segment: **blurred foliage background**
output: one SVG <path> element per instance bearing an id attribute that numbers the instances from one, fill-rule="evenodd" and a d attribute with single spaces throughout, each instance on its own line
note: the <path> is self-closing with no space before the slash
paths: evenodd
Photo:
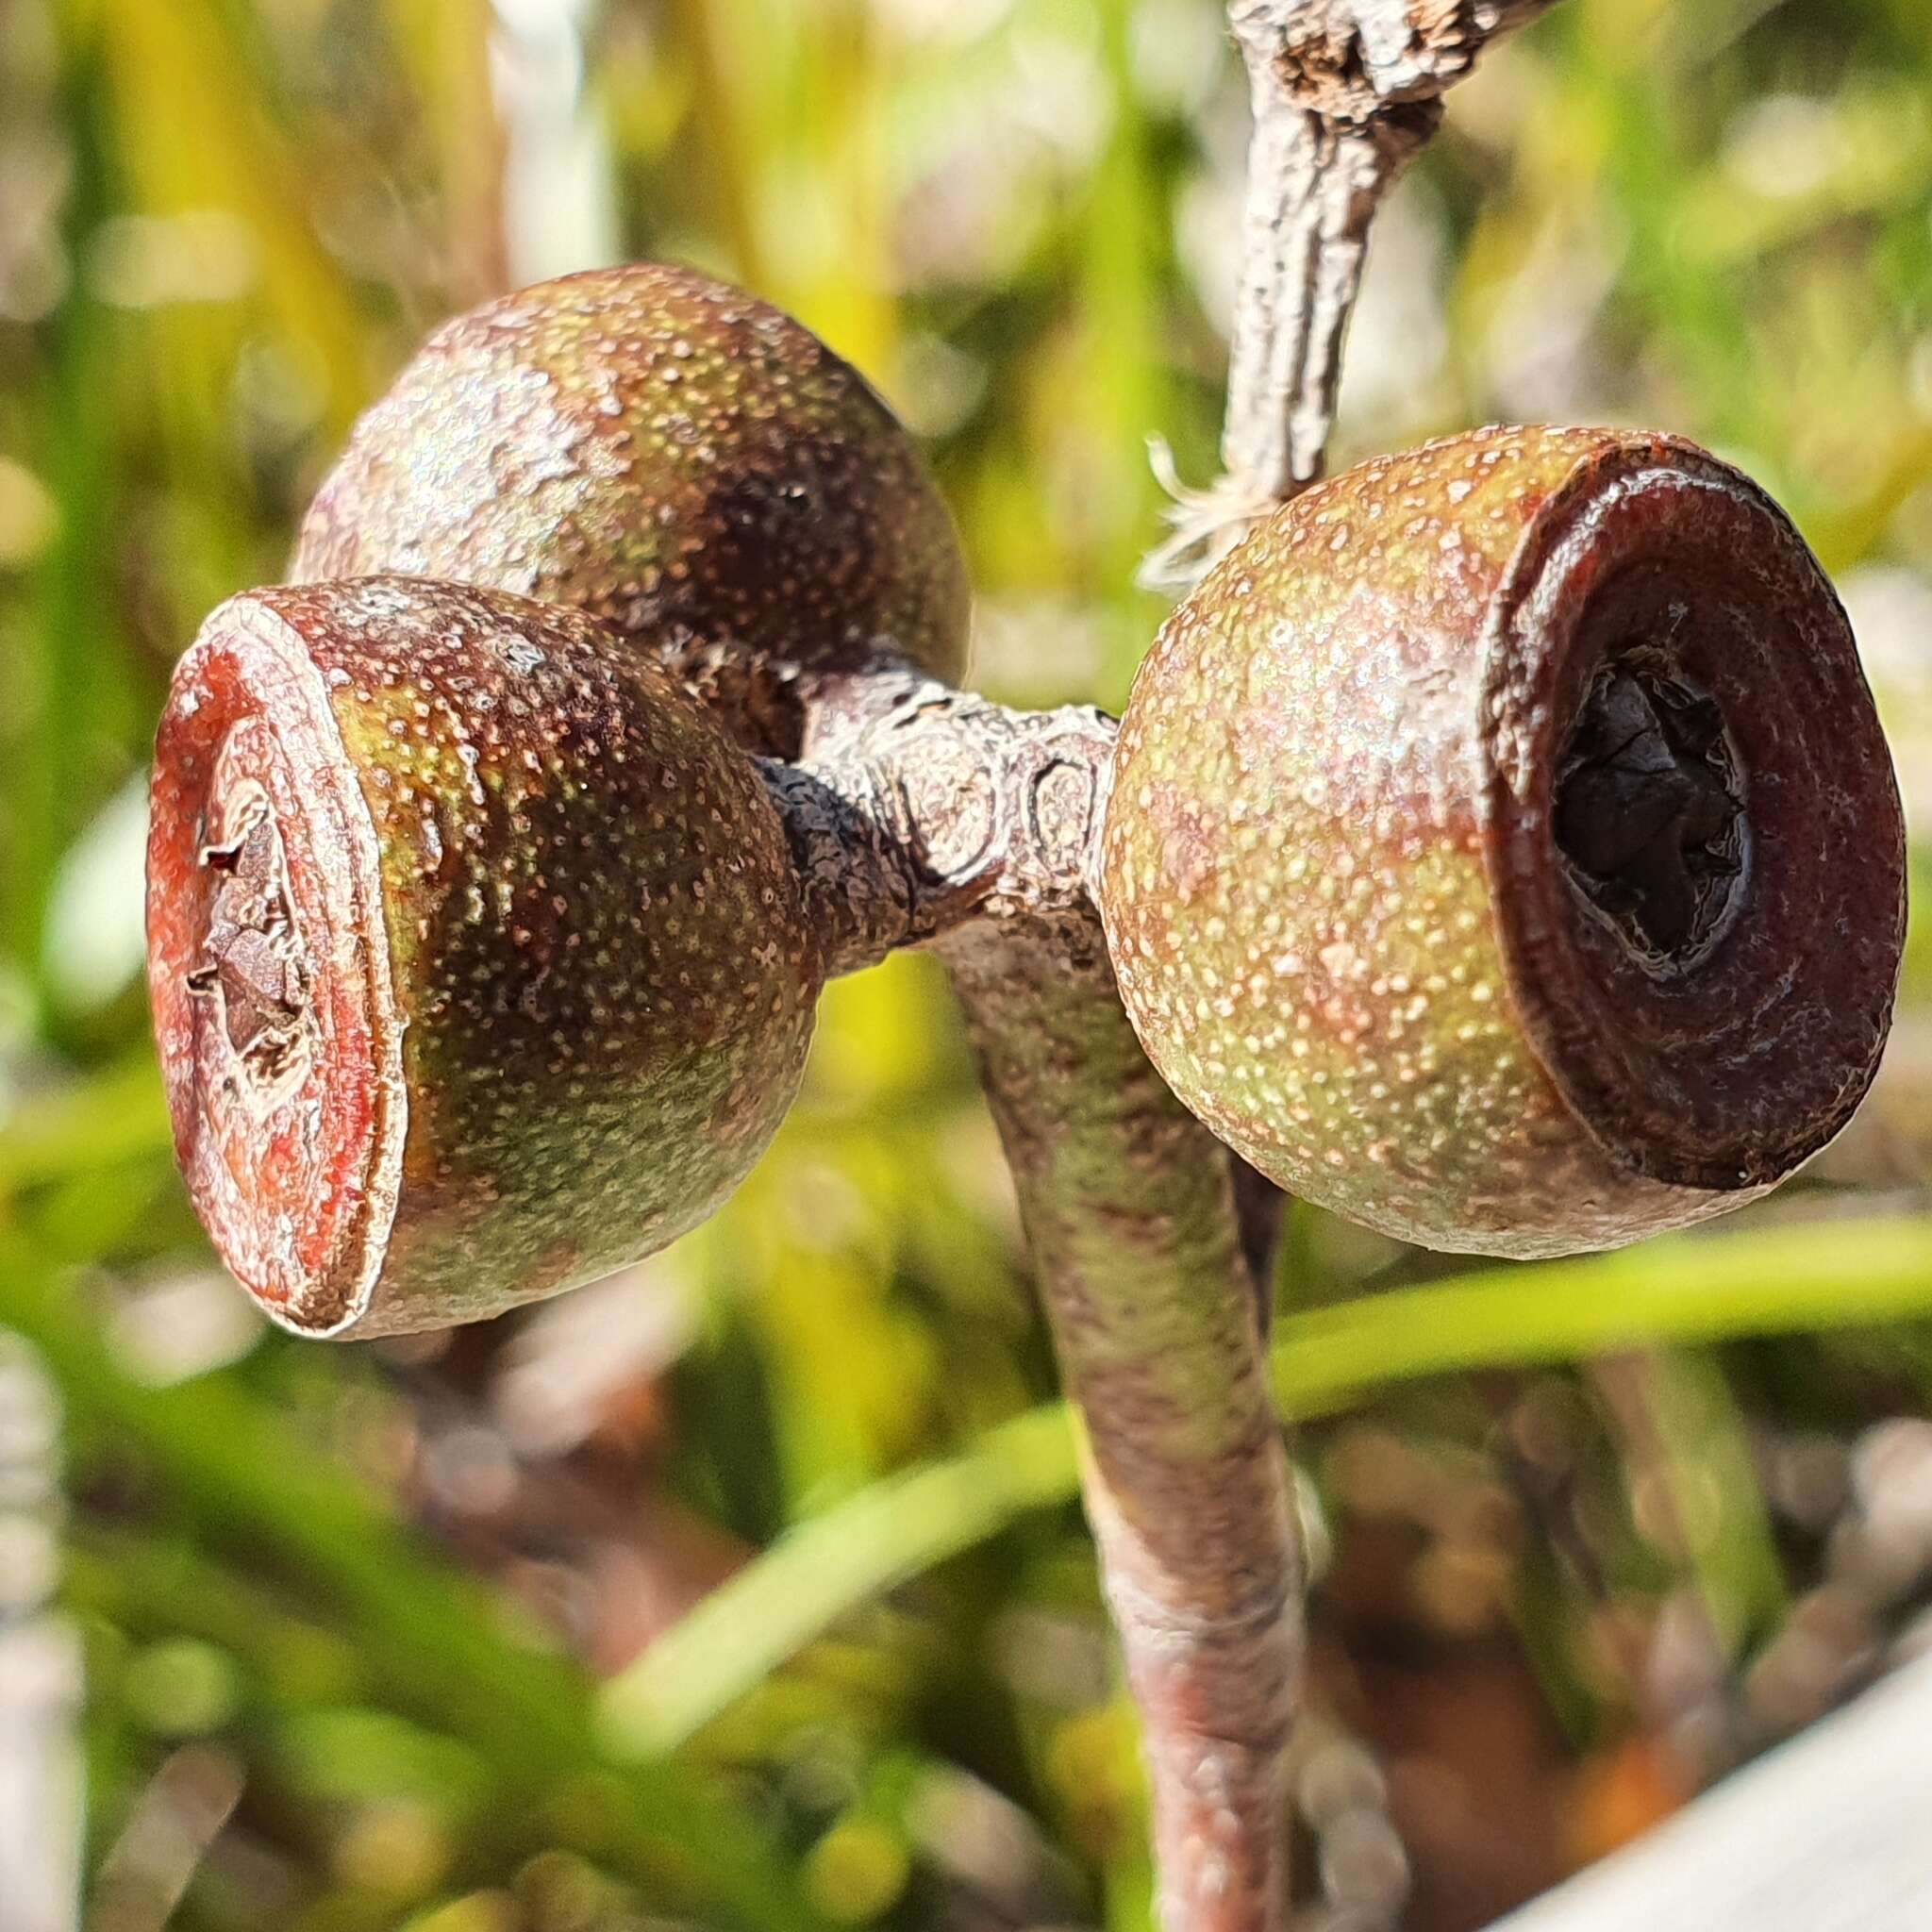
<path id="1" fill-rule="evenodd" d="M 143 765 L 169 664 L 213 602 L 278 574 L 296 515 L 351 421 L 431 323 L 508 283 L 636 255 L 692 258 L 791 308 L 874 376 L 930 444 L 978 573 L 977 679 L 1012 700 L 1119 699 L 1162 610 L 1130 582 L 1158 523 L 1145 439 L 1164 434 L 1193 481 L 1213 470 L 1246 101 L 1212 0 L 11 0 L 0 11 L 0 1775 L 2 1899 L 65 1892 L 61 1724 L 78 1725 L 90 1924 L 196 1932 L 593 1932 L 675 1921 L 733 1926 L 1146 1924 L 1143 1798 L 1010 1199 L 941 981 L 912 959 L 833 990 L 804 1104 L 764 1166 L 722 1218 L 656 1263 L 522 1319 L 408 1343 L 325 1348 L 269 1333 L 210 1263 L 173 1172 L 139 981 Z M 1486 1923 L 1932 1639 L 1932 987 L 1924 922 L 1884 1082 L 1847 1138 L 1784 1194 L 1715 1229 L 1602 1261 L 1474 1273 L 1300 1211 L 1284 1257 L 1277 1357 L 1318 1562 L 1310 1707 L 1297 1780 L 1304 1932 L 1454 1932 Z M 1922 0 L 1570 0 L 1454 95 L 1446 133 L 1380 225 L 1343 391 L 1341 458 L 1493 417 L 1634 419 L 1690 434 L 1748 466 L 1786 502 L 1841 583 L 1892 729 L 1915 831 L 1932 838 L 1932 46 Z"/>

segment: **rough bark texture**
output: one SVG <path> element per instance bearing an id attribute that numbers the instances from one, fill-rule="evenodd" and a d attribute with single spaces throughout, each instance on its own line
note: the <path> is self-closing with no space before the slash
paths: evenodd
<path id="1" fill-rule="evenodd" d="M 1321 475 L 1335 408 L 1346 328 L 1358 292 L 1370 227 L 1383 198 L 1441 125 L 1442 93 L 1469 71 L 1490 41 L 1544 12 L 1555 0 L 1231 0 L 1228 17 L 1249 70 L 1254 121 L 1246 190 L 1242 263 L 1231 347 L 1222 478 L 1207 491 L 1174 490 L 1173 536 L 1149 558 L 1142 580 L 1156 588 L 1187 589 L 1224 555 L 1248 525 Z"/>
<path id="2" fill-rule="evenodd" d="M 1222 457 L 1229 476 L 1261 507 L 1282 499 L 1319 476 L 1335 410 L 1342 339 L 1359 285 L 1371 220 L 1386 192 L 1436 129 L 1441 110 L 1434 101 L 1401 107 L 1364 124 L 1338 121 L 1316 109 L 1288 105 L 1274 69 L 1258 61 L 1250 66 L 1256 114 L 1244 220 L 1243 274 L 1231 352 L 1229 403 Z"/>
<path id="3" fill-rule="evenodd" d="M 1011 1169 L 1061 1368 L 1087 1431 L 1082 1487 L 1142 1729 L 1152 1788 L 1162 1922 L 1175 1932 L 1261 1932 L 1281 1923 L 1287 1900 L 1287 1816 L 1283 1769 L 1300 1648 L 1299 1555 L 1280 1436 L 1268 1395 L 1254 1277 L 1244 1257 L 1229 1157 L 1153 1073 L 1124 1013 L 1086 883 L 1116 727 L 1092 709 L 1015 714 L 899 668 L 824 684 L 814 696 L 805 765 L 765 767 L 837 968 L 859 966 L 901 944 L 933 943 L 953 972 Z"/>
<path id="4" fill-rule="evenodd" d="M 1229 21 L 1251 66 L 1265 65 L 1280 96 L 1337 123 L 1366 124 L 1394 107 L 1433 102 L 1469 72 L 1487 42 L 1545 12 L 1555 0 L 1230 0 Z"/>
<path id="5" fill-rule="evenodd" d="M 1358 289 L 1370 225 L 1383 196 L 1441 124 L 1442 93 L 1468 72 L 1488 41 L 1542 12 L 1553 0 L 1232 0 L 1230 21 L 1249 69 L 1255 125 L 1248 177 L 1243 278 L 1232 347 L 1224 458 L 1230 476 L 1263 499 L 1283 499 L 1318 476 L 1333 416 L 1343 337 Z"/>
<path id="6" fill-rule="evenodd" d="M 766 779 L 788 823 L 815 931 L 822 937 L 830 974 L 855 970 L 977 917 L 1007 926 L 1085 899 L 1084 870 L 1117 726 L 1091 706 L 1024 714 L 936 681 L 910 665 L 883 661 L 875 670 L 805 683 L 808 734 L 802 764 L 765 763 Z"/>

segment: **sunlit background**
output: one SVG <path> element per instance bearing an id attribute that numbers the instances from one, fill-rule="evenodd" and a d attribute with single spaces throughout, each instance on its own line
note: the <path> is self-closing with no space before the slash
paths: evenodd
<path id="1" fill-rule="evenodd" d="M 101 1932 L 610 1932 L 674 1920 L 739 1927 L 1146 1924 L 1143 1796 L 1009 1194 L 941 977 L 909 959 L 832 991 L 805 1101 L 766 1163 L 720 1219 L 655 1263 L 522 1319 L 412 1342 L 332 1349 L 271 1334 L 212 1264 L 173 1171 L 139 980 L 143 764 L 170 663 L 215 601 L 279 573 L 297 514 L 351 422 L 431 323 L 511 283 L 630 256 L 689 258 L 789 306 L 873 376 L 931 447 L 979 581 L 976 680 L 1008 699 L 1120 698 L 1162 611 L 1130 581 L 1160 525 L 1146 439 L 1164 435 L 1191 481 L 1212 475 L 1247 108 L 1216 0 L 8 0 L 0 9 L 0 1923 L 60 1932 L 78 1864 Z M 1545 1887 L 1932 1639 L 1932 986 L 1921 937 L 1885 1080 L 1857 1124 L 1798 1185 L 1722 1227 L 1610 1262 L 1477 1274 L 1300 1212 L 1284 1260 L 1277 1357 L 1318 1562 L 1312 1682 L 1296 1783 L 1303 1932 L 1461 1932 Z M 1915 828 L 1932 836 L 1932 50 L 1923 0 L 1570 0 L 1453 97 L 1446 132 L 1379 226 L 1343 390 L 1342 457 L 1498 417 L 1617 419 L 1684 431 L 1749 467 L 1788 505 L 1841 585 L 1890 723 Z M 83 1844 L 60 1766 L 71 1735 L 86 1796 Z"/>

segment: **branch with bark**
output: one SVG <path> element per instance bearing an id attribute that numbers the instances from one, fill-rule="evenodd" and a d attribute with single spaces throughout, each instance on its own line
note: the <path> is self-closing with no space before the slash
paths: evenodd
<path id="1" fill-rule="evenodd" d="M 1058 1356 L 1087 1432 L 1082 1489 L 1143 1731 L 1153 1797 L 1161 1921 L 1170 1932 L 1263 1932 L 1283 1923 L 1289 1887 L 1286 1762 L 1301 1650 L 1301 1556 L 1262 1356 L 1278 1194 L 1212 1141 L 1154 1074 L 1120 1007 L 1088 883 L 1110 770 L 1111 723 L 1080 710 L 1025 720 L 964 695 L 883 677 L 848 684 L 815 715 L 806 767 L 842 806 L 852 862 L 811 865 L 834 899 L 895 847 L 886 889 L 862 902 L 891 907 L 902 939 L 933 937 L 954 974 L 1012 1172 Z M 1441 96 L 1492 38 L 1541 12 L 1552 0 L 1491 5 L 1421 0 L 1234 0 L 1229 15 L 1250 72 L 1255 119 L 1221 485 L 1176 507 L 1174 537 L 1149 564 L 1154 582 L 1191 584 L 1251 523 L 1320 475 L 1371 222 L 1388 190 L 1441 123 Z M 942 915 L 962 887 L 975 904 L 949 934 Z M 842 814 L 804 813 L 808 845 Z"/>
<path id="2" fill-rule="evenodd" d="M 1158 1078 L 1121 1007 L 1090 881 L 1115 738 L 1113 722 L 1089 708 L 1019 714 L 896 667 L 831 682 L 809 706 L 805 763 L 764 767 L 841 966 L 865 965 L 897 944 L 931 944 L 951 970 L 1012 1174 L 1059 1364 L 1083 1424 L 1082 1488 L 1149 1761 L 1162 1923 L 1175 1932 L 1242 1932 L 1279 1924 L 1288 1893 L 1285 1764 L 1301 1649 L 1301 1567 L 1286 1460 L 1264 1374 L 1265 1292 L 1245 1259 L 1230 1155 Z"/>
<path id="3" fill-rule="evenodd" d="M 1545 12 L 1555 0 L 1231 0 L 1228 16 L 1249 73 L 1253 123 L 1243 218 L 1242 259 L 1232 336 L 1221 479 L 1198 491 L 1170 479 L 1172 535 L 1148 558 L 1141 579 L 1150 587 L 1186 590 L 1218 560 L 1254 521 L 1321 476 L 1335 413 L 1346 330 L 1359 291 L 1371 225 L 1384 199 L 1441 123 L 1443 93 L 1468 73 L 1490 42 Z"/>

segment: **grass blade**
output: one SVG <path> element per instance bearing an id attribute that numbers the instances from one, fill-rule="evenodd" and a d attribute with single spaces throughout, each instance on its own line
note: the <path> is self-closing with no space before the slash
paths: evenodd
<path id="1" fill-rule="evenodd" d="M 1505 1266 L 1289 1315 L 1277 1325 L 1273 1379 L 1283 1414 L 1301 1420 L 1343 1410 L 1399 1382 L 1472 1369 L 1556 1363 L 1647 1344 L 1685 1344 L 1899 1321 L 1932 1314 L 1932 1219 L 1898 1217 L 1795 1225 L 1774 1222 L 1729 1236 L 1677 1236 L 1618 1254 L 1548 1263 Z M 749 1690 L 783 1660 L 872 1598 L 997 1533 L 1024 1510 L 1067 1503 L 1077 1491 L 1074 1442 L 1068 1411 L 1053 1405 L 1008 1421 L 960 1456 L 895 1474 L 797 1526 L 710 1596 L 606 1689 L 603 1704 L 608 1738 L 626 1754 L 653 1754 L 679 1743 Z"/>
<path id="2" fill-rule="evenodd" d="M 19 1241 L 0 1242 L 0 1321 L 32 1341 L 54 1374 L 76 1441 L 132 1448 L 202 1535 L 297 1577 L 330 1607 L 331 1625 L 381 1651 L 389 1668 L 413 1679 L 421 1710 L 487 1757 L 509 1789 L 543 1792 L 554 1826 L 566 1840 L 580 1819 L 599 1857 L 648 1887 L 658 1901 L 720 1916 L 750 1932 L 792 1932 L 815 1923 L 779 1856 L 746 1816 L 708 1792 L 689 1767 L 637 1763 L 620 1772 L 597 1746 L 591 1688 L 575 1666 L 516 1642 L 503 1631 L 490 1594 L 431 1561 L 371 1493 L 310 1453 L 241 1387 L 215 1375 L 160 1390 L 140 1386 L 116 1366 L 74 1291 Z"/>

